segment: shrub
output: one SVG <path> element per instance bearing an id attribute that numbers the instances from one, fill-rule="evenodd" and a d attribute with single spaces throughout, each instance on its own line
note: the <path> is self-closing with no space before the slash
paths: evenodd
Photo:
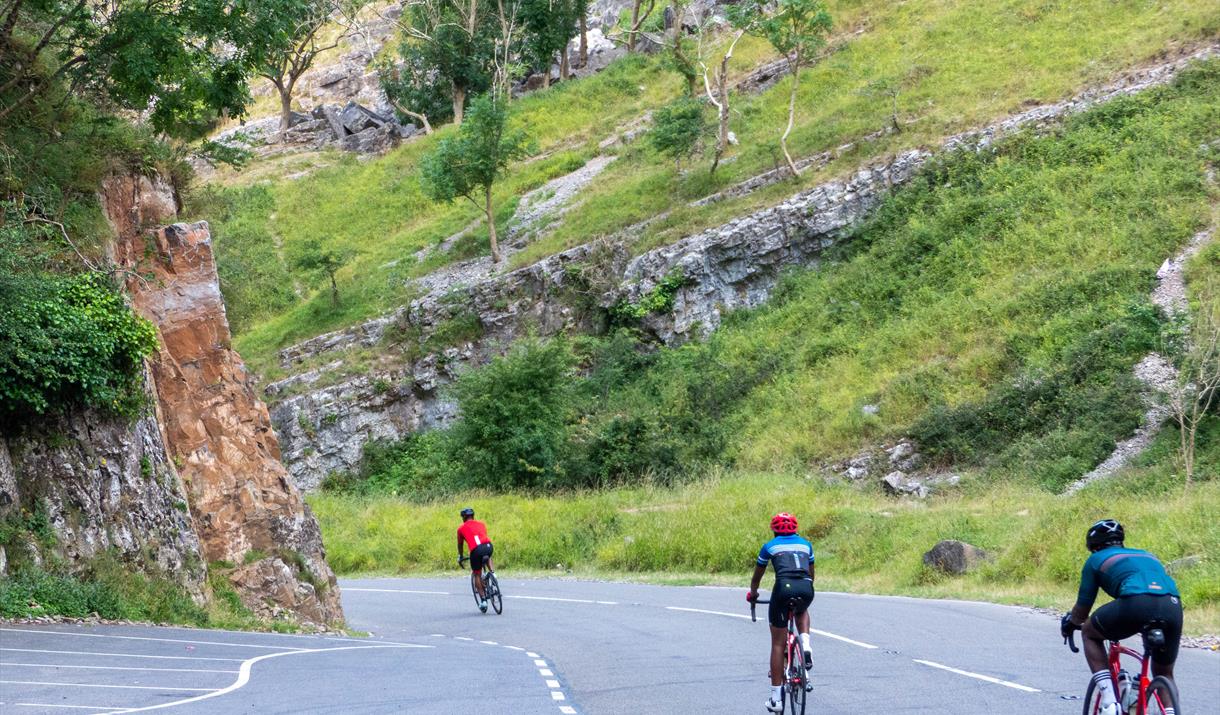
<path id="1" fill-rule="evenodd" d="M 85 405 L 131 416 L 143 405 L 142 360 L 157 348 L 155 328 L 132 312 L 113 283 L 103 275 L 90 273 L 66 278 L 39 276 L 19 281 L 0 274 L 0 300 L 6 307 L 0 318 L 0 423 L 12 423 L 23 416 L 42 415 L 75 405 Z"/>
<path id="2" fill-rule="evenodd" d="M 648 137 L 654 149 L 671 158 L 678 164 L 695 153 L 708 130 L 708 123 L 705 116 L 703 103 L 692 97 L 681 97 L 657 110 L 654 117 L 654 126 Z"/>
<path id="3" fill-rule="evenodd" d="M 464 375 L 455 385 L 454 392 L 458 400 L 462 418 L 455 428 L 459 454 L 473 483 L 479 486 L 501 488 L 541 486 L 558 482 L 560 478 L 557 468 L 562 445 L 574 357 L 568 344 L 561 340 L 543 341 L 527 339 L 484 368 Z"/>

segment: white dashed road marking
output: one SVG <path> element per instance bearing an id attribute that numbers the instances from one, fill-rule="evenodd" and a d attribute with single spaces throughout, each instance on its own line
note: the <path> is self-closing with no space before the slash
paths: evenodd
<path id="1" fill-rule="evenodd" d="M 562 685 L 548 665 L 546 660 L 537 653 L 512 645 L 502 645 L 496 642 L 479 640 L 479 643 L 498 647 L 513 651 L 522 652 L 533 661 L 544 681 L 553 702 L 557 703 L 567 703 L 567 697 L 563 691 Z M 565 715 L 573 715 L 578 712 L 575 708 L 569 705 L 559 705 L 559 711 Z M 476 642 L 473 638 L 461 636 L 447 636 L 443 634 L 431 634 L 435 637 L 443 637 L 468 642 Z M 571 599 L 557 599 L 561 600 L 573 600 Z"/>
<path id="2" fill-rule="evenodd" d="M 955 668 L 931 661 L 916 659 L 912 659 L 917 663 L 972 678 L 1016 689 L 1021 691 L 1033 693 L 1042 692 L 1038 689 L 1004 680 L 998 678 Z"/>

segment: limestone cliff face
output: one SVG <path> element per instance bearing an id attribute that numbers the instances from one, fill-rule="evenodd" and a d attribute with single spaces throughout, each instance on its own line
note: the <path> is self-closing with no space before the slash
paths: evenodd
<path id="1" fill-rule="evenodd" d="M 314 623 L 334 623 L 342 620 L 337 583 L 327 563 L 317 522 L 279 463 L 279 448 L 266 408 L 254 393 L 241 357 L 230 348 L 230 333 L 220 292 L 207 223 L 177 224 L 148 231 L 138 222 L 120 228 L 113 255 L 118 265 L 128 270 L 127 286 L 134 308 L 158 328 L 161 348 L 150 361 L 166 444 L 185 483 L 190 509 L 206 560 L 242 564 L 252 552 L 263 555 L 230 575 L 245 604 L 262 615 L 276 615 L 285 610 Z"/>
<path id="2" fill-rule="evenodd" d="M 56 535 L 50 547 L 25 542 L 17 547 L 27 553 L 4 553 L 0 546 L 0 562 L 20 558 L 36 563 L 50 554 L 74 569 L 84 568 L 94 558 L 108 552 L 132 568 L 172 579 L 202 603 L 206 571 L 200 544 L 186 505 L 186 494 L 163 443 L 154 410 L 132 423 L 92 410 L 83 410 L 28 427 L 22 434 L 0 438 L 0 518 L 43 514 Z"/>

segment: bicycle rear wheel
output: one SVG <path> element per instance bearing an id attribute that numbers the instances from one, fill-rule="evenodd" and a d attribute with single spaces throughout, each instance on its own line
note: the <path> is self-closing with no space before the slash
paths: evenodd
<path id="1" fill-rule="evenodd" d="M 1178 705 L 1178 698 L 1176 688 L 1172 682 L 1161 675 L 1152 679 L 1147 690 L 1145 711 L 1146 715 L 1163 715 L 1171 711 L 1177 715 L 1182 715 Z"/>
<path id="2" fill-rule="evenodd" d="M 485 591 L 496 614 L 502 614 L 502 595 L 498 584 L 498 580 L 493 573 L 489 573 L 485 583 Z"/>
<path id="3" fill-rule="evenodd" d="M 481 607 L 481 601 L 477 587 L 472 579 L 471 583 L 471 587 L 472 593 L 476 607 Z"/>
<path id="4" fill-rule="evenodd" d="M 790 715 L 804 715 L 806 707 L 808 674 L 804 666 L 803 655 L 800 648 L 799 641 L 794 641 L 789 646 L 786 680 L 786 703 L 785 714 Z"/>

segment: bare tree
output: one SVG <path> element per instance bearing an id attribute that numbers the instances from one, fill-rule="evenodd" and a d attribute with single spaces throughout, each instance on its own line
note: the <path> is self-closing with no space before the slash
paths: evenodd
<path id="1" fill-rule="evenodd" d="M 502 99 L 506 104 L 511 101 L 511 84 L 515 80 L 521 69 L 514 53 L 517 38 L 521 30 L 518 18 L 522 0 L 497 0 L 497 17 L 499 29 L 495 42 L 495 50 L 493 60 L 493 73 L 492 90 L 494 95 Z"/>
<path id="2" fill-rule="evenodd" d="M 730 108 L 728 84 L 728 66 L 738 41 L 747 33 L 745 28 L 738 29 L 732 37 L 714 70 L 705 62 L 705 38 L 709 29 L 706 23 L 701 23 L 698 35 L 698 54 L 705 92 L 712 105 L 716 108 L 718 120 L 716 147 L 710 173 L 714 174 L 729 144 L 729 130 Z"/>
<path id="3" fill-rule="evenodd" d="M 627 34 L 627 48 L 629 52 L 635 50 L 638 38 L 641 32 L 641 28 L 644 23 L 651 14 L 655 8 L 655 0 L 642 0 L 633 0 L 630 27 Z"/>
<path id="4" fill-rule="evenodd" d="M 1182 363 L 1177 384 L 1170 398 L 1170 405 L 1180 433 L 1179 455 L 1187 488 L 1192 483 L 1196 466 L 1196 450 L 1198 433 L 1210 410 L 1220 397 L 1220 290 L 1212 280 L 1207 282 L 1199 292 L 1199 309 L 1193 318 L 1189 327 L 1182 330 L 1181 336 L 1184 343 L 1181 347 Z"/>

